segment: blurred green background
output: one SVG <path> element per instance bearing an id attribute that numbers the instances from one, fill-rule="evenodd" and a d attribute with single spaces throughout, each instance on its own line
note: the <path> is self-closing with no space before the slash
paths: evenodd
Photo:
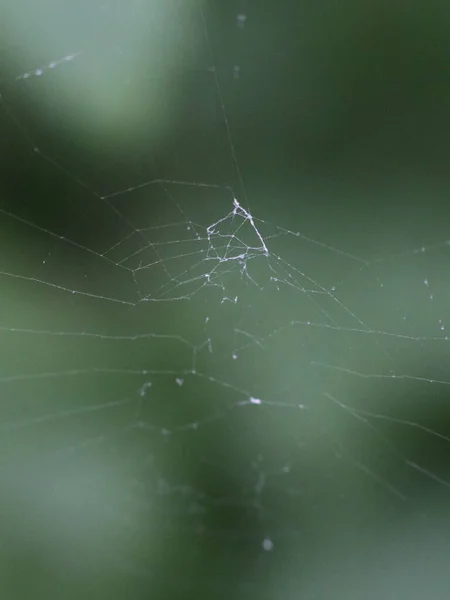
<path id="1" fill-rule="evenodd" d="M 0 261 L 0 591 L 5 598 L 226 598 L 445 598 L 448 587 L 449 462 L 448 271 L 449 8 L 444 2 L 166 1 L 55 2 L 18 1 L 0 5 L 1 124 Z"/>

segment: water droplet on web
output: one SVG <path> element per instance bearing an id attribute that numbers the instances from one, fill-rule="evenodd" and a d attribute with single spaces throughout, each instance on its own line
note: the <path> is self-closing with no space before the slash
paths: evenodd
<path id="1" fill-rule="evenodd" d="M 265 551 L 269 551 L 273 550 L 274 546 L 274 545 L 271 539 L 269 538 L 265 538 L 262 543 L 262 547 Z"/>
<path id="2" fill-rule="evenodd" d="M 239 27 L 242 28 L 244 27 L 247 20 L 247 15 L 242 13 L 241 13 L 239 14 L 238 14 L 236 19 L 238 28 Z"/>
<path id="3" fill-rule="evenodd" d="M 148 389 L 152 386 L 152 384 L 151 382 L 147 382 L 140 388 L 139 393 L 139 395 L 143 397 L 146 393 Z"/>

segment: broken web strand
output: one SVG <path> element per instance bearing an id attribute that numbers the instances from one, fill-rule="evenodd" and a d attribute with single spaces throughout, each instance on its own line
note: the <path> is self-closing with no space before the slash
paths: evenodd
<path id="1" fill-rule="evenodd" d="M 220 105 L 221 110 L 225 124 L 228 143 L 230 150 L 234 167 L 244 201 L 245 201 L 248 206 L 248 200 L 246 192 L 242 173 L 239 164 L 235 147 L 232 136 L 231 129 L 226 109 L 223 95 L 217 71 L 215 67 L 217 63 L 212 48 L 208 31 L 208 28 L 203 10 L 200 7 L 200 13 L 204 34 L 210 57 L 211 63 L 214 66 L 212 70 L 213 77 Z M 238 27 L 242 22 L 242 18 L 241 20 L 238 15 Z"/>
<path id="2" fill-rule="evenodd" d="M 61 58 L 52 61 L 47 64 L 16 76 L 15 77 L 15 81 L 27 80 L 33 77 L 40 77 L 46 74 L 47 71 L 55 69 L 66 63 L 71 62 L 75 60 L 79 57 L 83 55 L 83 51 L 68 54 Z"/>

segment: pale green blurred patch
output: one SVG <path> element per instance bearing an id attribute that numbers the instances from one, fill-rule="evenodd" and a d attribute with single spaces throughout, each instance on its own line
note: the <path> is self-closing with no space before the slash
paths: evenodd
<path id="1" fill-rule="evenodd" d="M 104 3 L 18 2 L 0 10 L 2 38 L 17 62 L 18 88 L 42 126 L 36 141 L 28 131 L 22 111 L 12 139 L 21 143 L 17 175 L 2 197 L 10 213 L 1 212 L 0 433 L 0 541 L 2 552 L 0 595 L 15 600 L 26 598 L 118 598 L 181 591 L 185 598 L 196 586 L 210 598 L 225 590 L 239 598 L 253 578 L 252 598 L 400 598 L 445 598 L 448 548 L 448 341 L 445 337 L 448 317 L 447 103 L 446 6 L 373 2 L 260 4 L 238 30 L 247 36 L 240 46 L 226 36 L 234 20 L 215 6 L 225 25 L 211 41 L 219 57 L 212 65 L 197 2 Z M 252 223 L 234 214 L 230 196 L 202 186 L 137 187 L 149 179 L 147 153 L 169 146 L 174 177 L 183 169 L 196 181 L 219 182 L 231 163 L 235 146 L 252 214 L 269 250 L 262 255 Z M 130 159 L 130 146 L 142 162 L 124 178 L 133 189 L 107 203 L 82 182 L 98 169 L 85 156 L 86 147 Z M 177 301 L 133 304 L 139 288 L 149 295 L 169 282 Z M 221 138 L 203 110 L 217 94 L 216 66 L 226 107 L 216 104 Z M 115 192 L 122 164 L 107 159 L 98 182 Z M 210 87 L 193 79 L 188 100 L 182 77 L 199 60 Z M 142 251 L 141 231 L 158 247 L 162 261 Z M 4 122 L 15 127 L 15 104 L 6 94 Z M 47 71 L 64 56 L 47 88 Z M 231 63 L 239 60 L 239 80 L 232 80 Z M 52 160 L 30 152 L 34 143 Z M 60 147 L 48 132 L 61 132 Z M 31 189 L 16 189 L 29 176 Z M 66 150 L 69 139 L 81 154 Z M 178 143 L 177 132 L 183 125 L 185 137 Z"/>
<path id="2" fill-rule="evenodd" d="M 58 68 L 66 60 L 67 73 L 53 82 L 50 95 L 46 93 L 40 98 L 33 97 L 34 107 L 50 123 L 61 118 L 61 125 L 76 139 L 99 148 L 105 145 L 129 142 L 136 136 L 145 136 L 149 153 L 172 134 L 183 99 L 176 84 L 181 68 L 191 65 L 198 54 L 201 38 L 198 34 L 199 28 L 193 31 L 192 24 L 198 16 L 201 3 L 192 1 L 184 2 L 157 0 L 124 2 L 96 2 L 84 1 L 71 3 L 48 0 L 36 3 L 20 0 L 12 3 L 3 3 L 0 7 L 0 27 L 2 42 L 7 53 L 11 53 L 18 72 L 12 74 L 19 77 L 26 72 L 31 77 L 46 76 L 49 69 Z"/>

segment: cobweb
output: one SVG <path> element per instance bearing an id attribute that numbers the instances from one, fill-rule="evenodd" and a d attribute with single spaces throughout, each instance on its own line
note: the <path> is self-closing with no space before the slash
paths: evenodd
<path id="1" fill-rule="evenodd" d="M 59 149 L 40 131 L 33 131 L 14 99 L 18 93 L 42 95 L 92 53 L 81 48 L 16 75 L 3 84 L 1 117 L 21 171 L 12 173 L 2 195 L 0 276 L 2 293 L 0 382 L 2 459 L 9 508 L 20 498 L 25 509 L 10 527 L 9 536 L 29 537 L 39 553 L 53 544 L 76 557 L 60 559 L 78 573 L 90 573 L 95 561 L 165 588 L 252 591 L 268 594 L 270 575 L 278 573 L 276 597 L 294 597 L 295 586 L 305 579 L 302 569 L 328 546 L 339 548 L 361 527 L 369 538 L 381 524 L 398 514 L 427 514 L 421 502 L 423 491 L 448 499 L 448 439 L 440 413 L 449 384 L 447 324 L 449 284 L 440 274 L 450 251 L 449 241 L 387 253 L 359 255 L 302 231 L 301 224 L 287 216 L 284 223 L 271 221 L 270 207 L 259 210 L 257 197 L 248 200 L 206 22 L 200 13 L 198 20 L 209 62 L 203 72 L 214 92 L 221 129 L 220 145 L 232 165 L 229 180 L 154 177 L 147 181 L 141 172 L 122 187 L 113 185 L 78 158 L 61 158 Z M 52 197 L 52 213 L 29 207 L 34 197 Z M 36 173 L 32 191 L 25 186 L 26 173 Z M 234 27 L 244 30 L 246 14 L 239 13 Z M 237 80 L 241 69 L 235 65 L 230 76 Z"/>

